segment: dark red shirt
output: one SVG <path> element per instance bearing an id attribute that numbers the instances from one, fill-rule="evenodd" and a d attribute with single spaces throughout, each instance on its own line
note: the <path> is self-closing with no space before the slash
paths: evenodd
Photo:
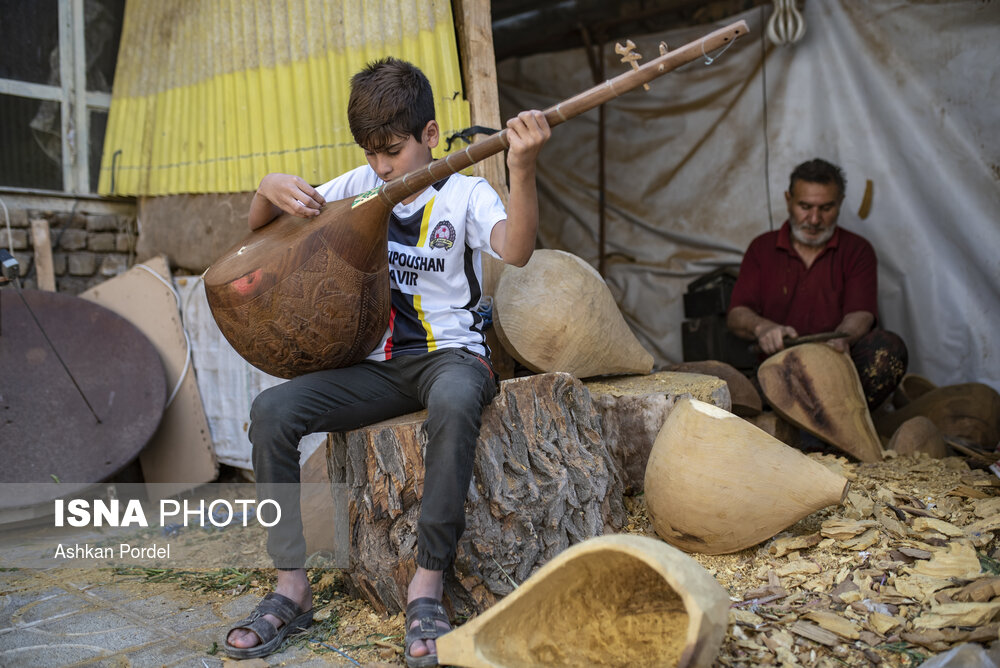
<path id="1" fill-rule="evenodd" d="M 789 221 L 777 231 L 762 234 L 752 241 L 744 257 L 731 297 L 729 309 L 742 305 L 776 323 L 793 327 L 800 336 L 835 330 L 847 312 L 866 311 L 877 317 L 877 259 L 871 244 L 860 236 L 839 227 L 809 269 L 793 248 Z"/>

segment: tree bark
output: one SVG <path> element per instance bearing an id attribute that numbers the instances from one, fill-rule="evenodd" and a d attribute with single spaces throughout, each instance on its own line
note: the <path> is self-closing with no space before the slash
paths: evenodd
<path id="1" fill-rule="evenodd" d="M 568 546 L 623 526 L 625 518 L 621 475 L 602 438 L 600 418 L 587 390 L 579 381 L 564 373 L 550 373 L 503 381 L 500 394 L 485 411 L 474 466 L 474 477 L 466 502 L 467 527 L 458 547 L 454 571 L 445 581 L 445 603 L 461 616 L 484 611 Z M 354 590 L 372 603 L 378 612 L 392 614 L 405 608 L 407 586 L 416 568 L 416 528 L 424 479 L 422 450 L 426 439 L 422 426 L 427 413 L 419 412 L 343 434 L 332 434 L 332 450 L 345 450 L 350 501 L 351 567 L 346 574 Z"/>

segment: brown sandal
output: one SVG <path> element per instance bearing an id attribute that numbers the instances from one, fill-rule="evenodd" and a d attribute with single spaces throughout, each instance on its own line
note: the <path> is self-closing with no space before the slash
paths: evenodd
<path id="1" fill-rule="evenodd" d="M 415 599 L 406 605 L 406 615 L 405 660 L 408 668 L 426 668 L 438 665 L 437 654 L 433 653 L 418 657 L 410 655 L 410 646 L 417 640 L 434 640 L 451 630 L 451 624 L 446 612 L 439 600 L 427 597 Z M 441 627 L 440 622 L 444 623 L 448 628 Z M 417 626 L 411 627 L 416 620 Z"/>
<path id="2" fill-rule="evenodd" d="M 304 612 L 294 601 L 282 595 L 273 592 L 266 595 L 249 615 L 235 624 L 227 633 L 223 643 L 225 652 L 229 657 L 239 659 L 259 658 L 270 654 L 278 650 L 287 636 L 292 633 L 304 630 L 313 624 L 313 609 Z M 232 631 L 239 629 L 249 630 L 258 636 L 260 644 L 250 647 L 242 648 L 231 645 L 228 640 Z M 283 623 L 277 628 L 263 617 L 268 614 L 272 615 Z"/>

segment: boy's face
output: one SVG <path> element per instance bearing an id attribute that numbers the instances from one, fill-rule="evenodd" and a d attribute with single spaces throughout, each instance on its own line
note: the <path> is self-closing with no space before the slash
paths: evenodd
<path id="1" fill-rule="evenodd" d="M 430 120 L 421 133 L 421 142 L 412 135 L 398 136 L 383 150 L 375 152 L 365 150 L 365 155 L 369 164 L 382 180 L 386 182 L 427 165 L 432 161 L 431 150 L 438 145 L 439 137 L 439 128 L 435 120 Z"/>

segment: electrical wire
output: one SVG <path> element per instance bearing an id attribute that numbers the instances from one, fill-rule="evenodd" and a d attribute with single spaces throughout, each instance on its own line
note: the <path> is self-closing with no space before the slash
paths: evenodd
<path id="1" fill-rule="evenodd" d="M 169 407 L 179 391 L 182 384 L 189 370 L 192 356 L 191 354 L 192 350 L 191 342 L 183 323 L 183 316 L 181 299 L 175 288 L 155 270 L 144 264 L 141 263 L 134 266 L 145 270 L 170 289 L 174 297 L 177 304 L 178 312 L 182 315 L 181 324 L 182 330 L 184 334 L 186 343 L 186 353 L 184 366 L 181 372 L 176 384 L 165 405 L 164 410 Z"/>
<path id="2" fill-rule="evenodd" d="M 8 238 L 9 250 L 12 256 L 14 253 L 12 232 L 9 213 L 7 207 L 2 198 L 0 198 L 0 205 L 3 208 L 6 220 L 6 226 Z"/>
<path id="3" fill-rule="evenodd" d="M 769 225 L 769 230 L 774 231 L 774 219 L 771 200 L 769 165 L 769 149 L 767 103 L 766 60 L 766 43 L 763 30 L 760 39 L 761 47 L 762 101 L 764 159 L 765 200 L 767 205 Z M 764 6 L 760 5 L 761 23 L 764 24 Z"/>

